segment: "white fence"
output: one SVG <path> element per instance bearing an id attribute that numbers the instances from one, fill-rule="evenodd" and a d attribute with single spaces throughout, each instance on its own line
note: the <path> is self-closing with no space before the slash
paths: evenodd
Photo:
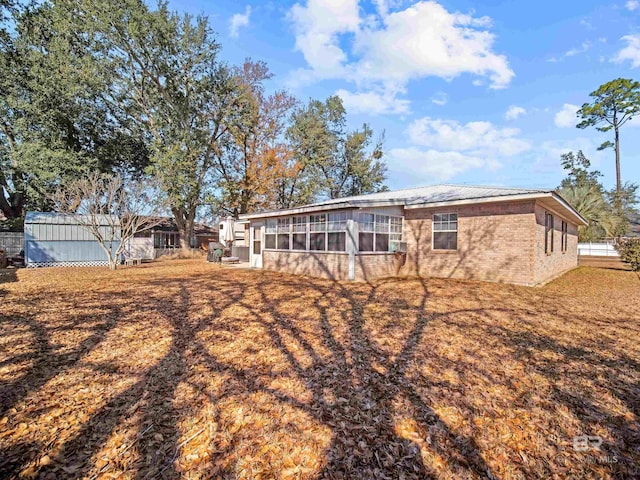
<path id="1" fill-rule="evenodd" d="M 583 243 L 578 243 L 578 256 L 596 256 L 619 257 L 618 253 L 614 247 L 613 242 L 587 242 Z"/>

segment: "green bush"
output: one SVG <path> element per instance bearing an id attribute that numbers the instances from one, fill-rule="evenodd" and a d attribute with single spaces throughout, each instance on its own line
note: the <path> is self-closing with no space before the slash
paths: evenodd
<path id="1" fill-rule="evenodd" d="M 618 242 L 615 247 L 619 254 L 620 254 L 621 260 L 630 265 L 633 271 L 640 271 L 640 238 L 627 239 L 623 239 Z"/>

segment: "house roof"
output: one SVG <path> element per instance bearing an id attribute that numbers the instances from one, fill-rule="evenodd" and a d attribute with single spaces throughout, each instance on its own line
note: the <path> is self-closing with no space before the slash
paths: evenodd
<path id="1" fill-rule="evenodd" d="M 241 215 L 240 219 L 252 219 L 288 215 L 318 211 L 345 208 L 356 208 L 398 205 L 403 206 L 408 209 L 430 206 L 458 205 L 462 204 L 521 200 L 532 199 L 546 199 L 551 204 L 557 207 L 579 224 L 587 224 L 586 220 L 572 207 L 553 190 L 502 187 L 441 184 L 437 185 L 391 191 L 328 200 L 298 207 L 289 209 Z"/>
<path id="2" fill-rule="evenodd" d="M 160 223 L 156 224 L 149 229 L 156 231 L 171 232 L 177 232 L 178 230 L 177 226 L 174 219 L 169 217 L 157 217 Z M 194 223 L 194 235 L 199 236 L 208 236 L 213 235 L 217 233 L 217 231 L 214 227 L 210 227 L 204 224 L 200 223 Z"/>
<path id="3" fill-rule="evenodd" d="M 63 214 L 55 212 L 37 212 L 31 211 L 26 213 L 25 220 L 26 224 L 74 225 L 80 224 L 79 219 L 86 218 L 90 218 L 87 216 L 83 216 L 67 214 Z M 160 223 L 150 228 L 151 230 L 173 232 L 178 232 L 174 219 L 167 217 L 159 217 Z M 218 233 L 216 229 L 200 223 L 194 223 L 194 235 L 199 236 L 199 235 L 208 236 Z M 109 216 L 105 215 L 96 215 L 100 220 L 100 224 L 106 226 L 112 225 L 113 221 L 109 222 Z M 111 220 L 119 221 L 117 216 L 111 216 Z"/>

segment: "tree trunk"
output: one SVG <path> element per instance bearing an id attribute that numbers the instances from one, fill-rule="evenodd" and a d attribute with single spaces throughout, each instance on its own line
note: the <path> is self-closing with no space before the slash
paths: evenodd
<path id="1" fill-rule="evenodd" d="M 618 207 L 620 207 L 621 195 L 621 183 L 620 160 L 619 135 L 618 125 L 614 125 L 615 133 L 615 150 L 616 172 L 616 203 Z"/>
<path id="2" fill-rule="evenodd" d="M 195 208 L 191 209 L 187 211 L 183 208 L 176 208 L 172 207 L 171 210 L 178 230 L 179 236 L 180 246 L 182 250 L 190 250 L 190 239 L 193 235 L 194 222 L 195 216 Z"/>

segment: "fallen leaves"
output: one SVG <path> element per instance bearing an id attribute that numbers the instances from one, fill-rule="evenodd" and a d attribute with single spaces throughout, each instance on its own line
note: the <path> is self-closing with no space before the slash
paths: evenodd
<path id="1" fill-rule="evenodd" d="M 284 478 L 536 478 L 630 478 L 639 475 L 640 341 L 640 283 L 633 273 L 581 268 L 540 289 L 447 280 L 391 279 L 371 284 L 326 281 L 264 272 L 220 269 L 204 262 L 192 260 L 165 262 L 114 272 L 103 269 L 20 270 L 17 281 L 3 284 L 0 348 L 0 475 L 9 478 Z M 572 438 L 583 434 L 601 436 L 601 451 L 575 452 Z"/>

